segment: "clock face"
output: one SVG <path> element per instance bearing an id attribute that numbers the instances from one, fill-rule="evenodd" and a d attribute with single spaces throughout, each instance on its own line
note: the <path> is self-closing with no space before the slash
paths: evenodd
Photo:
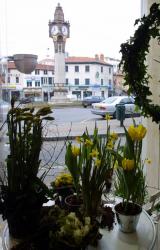
<path id="1" fill-rule="evenodd" d="M 59 30 L 57 25 L 54 25 L 51 29 L 51 35 L 54 35 L 58 34 Z"/>
<path id="2" fill-rule="evenodd" d="M 68 30 L 66 26 L 62 26 L 62 31 L 63 35 L 67 36 L 68 32 Z"/>

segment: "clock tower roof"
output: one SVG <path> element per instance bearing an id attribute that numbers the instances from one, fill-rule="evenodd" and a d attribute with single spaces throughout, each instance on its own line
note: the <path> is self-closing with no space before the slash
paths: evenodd
<path id="1" fill-rule="evenodd" d="M 64 21 L 64 15 L 62 7 L 61 8 L 60 3 L 58 3 L 58 4 L 55 11 L 54 17 L 54 21 L 57 23 L 63 23 Z"/>

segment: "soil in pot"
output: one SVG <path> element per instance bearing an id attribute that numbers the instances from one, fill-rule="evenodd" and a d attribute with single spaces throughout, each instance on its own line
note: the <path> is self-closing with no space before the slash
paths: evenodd
<path id="1" fill-rule="evenodd" d="M 132 216 L 139 214 L 142 212 L 142 207 L 140 205 L 132 203 L 128 203 L 126 207 L 126 204 L 124 203 L 120 203 L 115 206 L 115 211 L 123 215 L 127 215 Z"/>
<path id="2" fill-rule="evenodd" d="M 117 220 L 120 230 L 125 233 L 132 233 L 136 231 L 137 225 L 139 220 L 140 214 L 142 210 L 142 207 L 137 204 L 132 203 L 128 203 L 125 209 L 125 205 L 127 204 L 120 203 L 116 205 L 115 208 Z"/>

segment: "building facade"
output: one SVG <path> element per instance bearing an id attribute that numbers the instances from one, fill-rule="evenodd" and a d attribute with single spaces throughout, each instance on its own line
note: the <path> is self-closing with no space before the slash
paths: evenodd
<path id="1" fill-rule="evenodd" d="M 8 62 L 7 82 L 3 83 L 2 84 L 2 96 L 4 100 L 9 101 L 10 101 L 13 96 L 16 96 L 18 100 L 19 99 L 23 97 L 32 97 L 36 101 L 49 101 L 53 95 L 54 79 L 54 67 L 53 65 L 43 64 L 37 64 L 36 69 L 30 74 L 24 74 L 19 72 L 16 68 L 14 62 Z"/>
<path id="2" fill-rule="evenodd" d="M 97 54 L 94 58 L 86 57 L 70 57 L 66 58 L 66 86 L 68 89 L 68 93 L 71 94 L 77 95 L 77 99 L 78 98 L 82 100 L 85 97 L 91 95 L 96 95 L 105 97 L 109 97 L 108 96 L 109 89 L 111 89 L 113 85 L 113 65 L 109 64 L 104 61 L 104 57 L 98 57 L 98 55 Z"/>
<path id="3" fill-rule="evenodd" d="M 96 55 L 94 58 L 86 57 L 67 57 L 65 60 L 65 82 L 64 86 L 67 91 L 68 95 L 76 95 L 78 99 L 82 100 L 85 96 L 94 95 L 108 97 L 109 93 L 109 90 L 113 88 L 114 81 L 113 80 L 113 65 L 107 63 L 101 58 Z M 56 89 L 55 84 L 54 63 L 54 59 L 45 59 L 38 63 L 35 70 L 30 74 L 24 74 L 19 72 L 16 68 L 14 62 L 8 62 L 8 75 L 6 83 L 2 83 L 2 91 L 3 99 L 7 101 L 11 100 L 11 96 L 15 96 L 19 99 L 23 97 L 32 97 L 36 101 L 49 101 L 53 98 L 55 89 Z"/>

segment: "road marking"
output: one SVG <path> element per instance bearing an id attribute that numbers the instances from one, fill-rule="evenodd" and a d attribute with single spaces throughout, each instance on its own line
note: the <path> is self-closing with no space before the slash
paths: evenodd
<path id="1" fill-rule="evenodd" d="M 91 119 L 87 119 L 80 122 L 80 123 L 84 123 L 88 121 L 91 121 L 100 120 L 96 118 L 89 118 Z"/>

